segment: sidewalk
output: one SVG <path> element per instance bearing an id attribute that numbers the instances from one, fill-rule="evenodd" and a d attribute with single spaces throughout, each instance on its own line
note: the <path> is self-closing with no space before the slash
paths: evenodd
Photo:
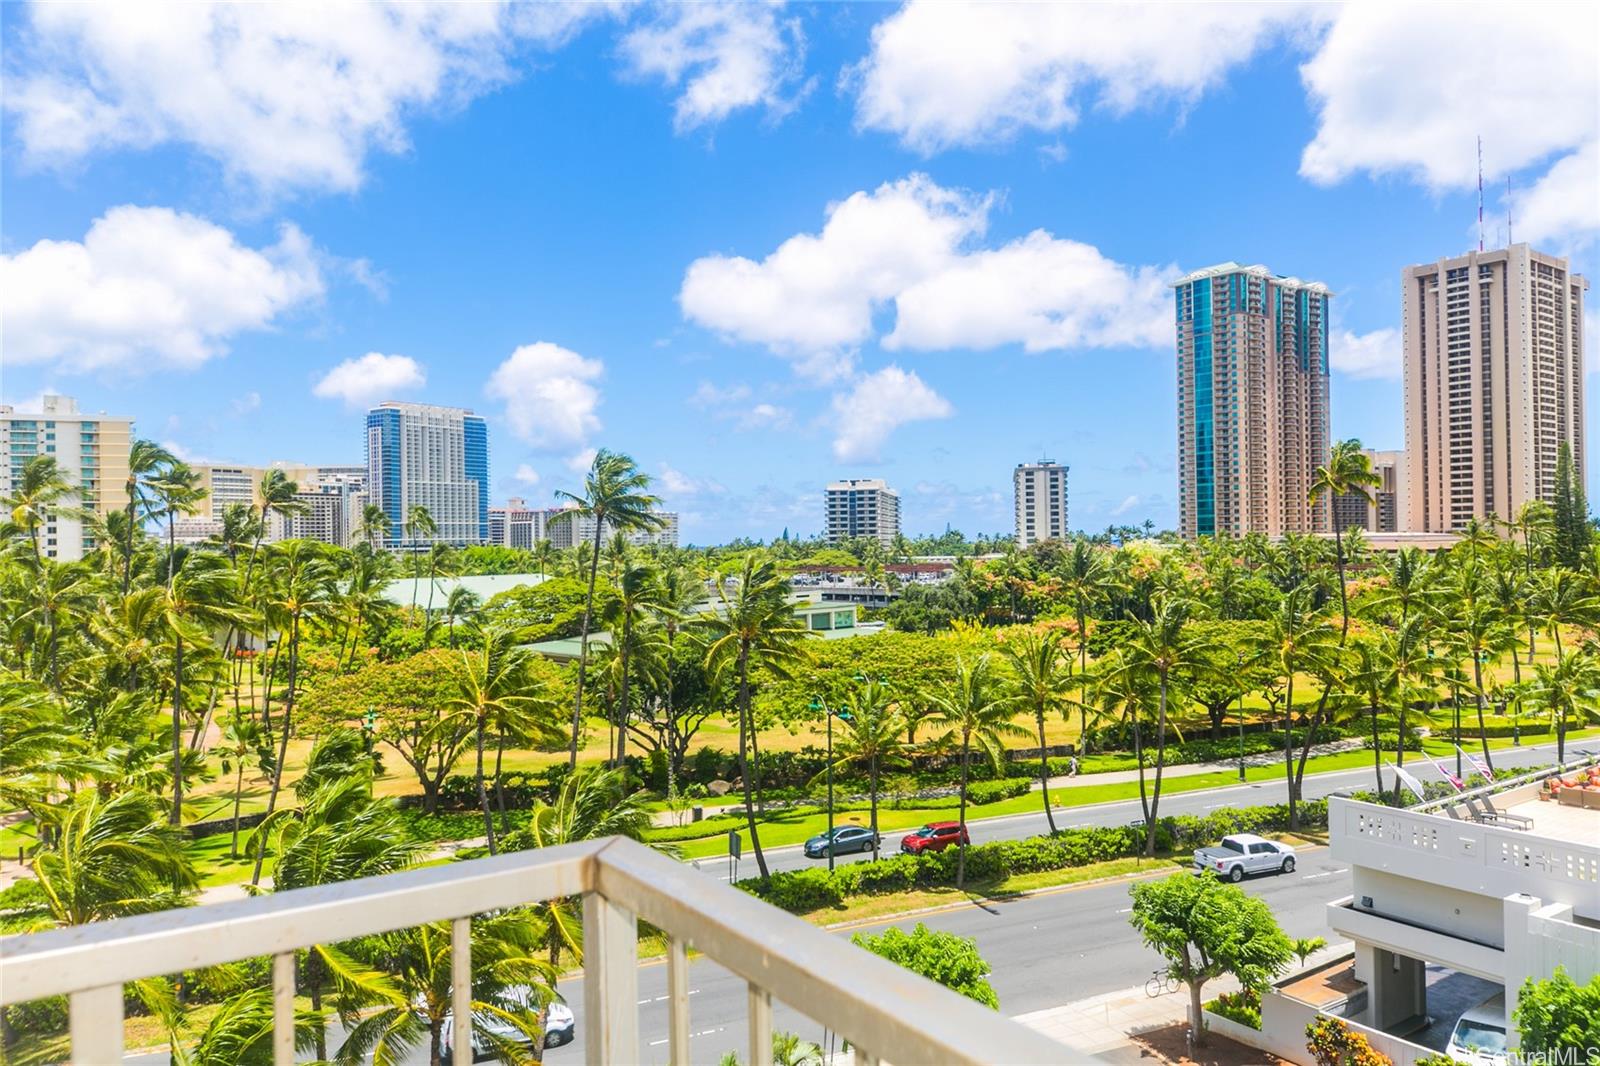
<path id="1" fill-rule="evenodd" d="M 1074 777 L 1062 775 L 1050 778 L 1048 787 L 1055 789 L 1107 784 L 1137 782 L 1140 772 L 1136 769 L 1083 774 Z M 1237 772 L 1240 759 L 1236 758 L 1205 763 L 1169 765 L 1163 769 L 1163 779 L 1221 772 Z M 1311 757 L 1341 753 L 1361 748 L 1363 742 L 1353 737 L 1313 746 L 1310 752 Z M 1282 764 L 1283 755 L 1281 751 L 1271 751 L 1247 756 L 1243 760 L 1247 768 Z M 1153 772 L 1152 768 L 1146 768 L 1147 779 Z M 1032 787 L 1036 792 L 1040 787 L 1036 780 Z"/>

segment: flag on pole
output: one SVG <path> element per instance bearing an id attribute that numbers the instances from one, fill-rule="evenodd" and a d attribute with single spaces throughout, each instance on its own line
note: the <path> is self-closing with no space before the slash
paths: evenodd
<path id="1" fill-rule="evenodd" d="M 1434 757 L 1428 756 L 1429 760 L 1436 770 L 1450 782 L 1457 792 L 1464 791 L 1464 784 L 1460 778 L 1450 772 L 1447 766 Z"/>
<path id="2" fill-rule="evenodd" d="M 1396 776 L 1396 785 L 1397 791 L 1400 784 L 1404 784 L 1419 800 L 1425 800 L 1426 798 L 1422 785 L 1414 776 L 1397 764 L 1391 764 Z"/>
<path id="3" fill-rule="evenodd" d="M 1479 756 L 1464 751 L 1458 744 L 1456 749 L 1471 765 L 1476 773 L 1480 774 L 1488 781 L 1492 782 L 1496 779 L 1491 767 Z"/>

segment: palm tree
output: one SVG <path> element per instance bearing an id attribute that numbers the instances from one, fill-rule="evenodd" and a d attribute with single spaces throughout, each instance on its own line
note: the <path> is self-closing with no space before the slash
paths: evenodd
<path id="1" fill-rule="evenodd" d="M 1298 785 L 1294 771 L 1293 740 L 1295 679 L 1298 673 L 1324 673 L 1337 654 L 1338 646 L 1324 621 L 1310 609 L 1314 591 L 1310 585 L 1300 585 L 1292 589 L 1283 597 L 1258 640 L 1260 660 L 1274 671 L 1284 684 L 1284 755 L 1291 828 L 1298 828 L 1297 815 Z"/>
<path id="2" fill-rule="evenodd" d="M 845 733 L 835 744 L 835 771 L 865 764 L 868 772 L 868 790 L 874 861 L 879 858 L 878 821 L 878 801 L 880 774 L 883 769 L 908 765 L 912 746 L 905 738 L 907 723 L 905 715 L 891 699 L 888 689 L 880 682 L 868 679 L 862 682 L 843 702 L 835 714 L 846 727 Z"/>
<path id="3" fill-rule="evenodd" d="M 185 556 L 181 566 L 173 566 L 174 557 L 169 558 L 169 576 L 162 598 L 157 601 L 161 624 L 172 651 L 172 684 L 171 688 L 173 804 L 170 824 L 181 825 L 183 801 L 182 742 L 185 683 L 185 655 L 191 651 L 203 661 L 216 655 L 213 635 L 217 628 L 237 624 L 243 616 L 234 605 L 232 573 L 220 556 L 197 553 Z"/>
<path id="4" fill-rule="evenodd" d="M 1170 698 L 1174 686 L 1184 687 L 1207 665 L 1206 656 L 1211 648 L 1205 639 L 1186 629 L 1189 607 L 1185 601 L 1164 597 L 1152 606 L 1152 619 L 1136 623 L 1138 628 L 1124 649 L 1124 667 L 1142 676 L 1136 691 L 1147 692 L 1153 688 L 1157 694 L 1157 747 L 1153 794 L 1146 798 L 1143 759 L 1139 760 L 1140 792 L 1146 826 L 1146 855 L 1154 856 L 1167 733 Z"/>
<path id="5" fill-rule="evenodd" d="M 1438 595 L 1438 584 L 1435 578 L 1436 568 L 1419 549 L 1408 547 L 1396 552 L 1385 573 L 1386 584 L 1373 595 L 1372 608 L 1374 612 L 1391 611 L 1395 621 L 1402 623 L 1416 615 L 1429 613 L 1433 608 Z"/>
<path id="6" fill-rule="evenodd" d="M 580 630 L 580 648 L 569 754 L 569 768 L 575 768 L 583 717 L 583 708 L 590 628 L 592 624 L 595 586 L 603 538 L 608 529 L 620 532 L 646 532 L 660 528 L 664 521 L 651 511 L 661 501 L 647 492 L 650 480 L 627 455 L 600 448 L 593 459 L 581 495 L 557 490 L 556 497 L 573 505 L 552 518 L 552 522 L 570 522 L 582 518 L 593 522 L 592 552 L 587 563 L 587 588 Z"/>
<path id="7" fill-rule="evenodd" d="M 1536 544 L 1541 552 L 1553 537 L 1555 525 L 1554 511 L 1546 501 L 1536 499 L 1525 502 L 1518 511 L 1515 518 L 1507 522 L 1508 531 L 1514 537 L 1520 532 L 1524 540 L 1524 578 L 1531 587 L 1534 577 L 1534 561 Z M 1535 619 L 1530 612 L 1526 619 L 1528 626 L 1528 663 L 1532 665 L 1535 652 Z"/>
<path id="8" fill-rule="evenodd" d="M 443 1066 L 447 1053 L 442 1040 L 444 1021 L 453 1014 L 452 927 L 446 921 L 372 937 L 358 949 L 371 957 L 371 965 L 389 975 L 398 994 L 375 1010 L 366 1013 L 342 1012 L 348 1035 L 332 1060 L 340 1066 L 406 1061 L 406 1053 L 426 1043 L 430 1066 Z M 521 1061 L 527 1055 L 484 1024 L 491 1018 L 515 1027 L 520 1042 L 540 1048 L 543 1038 L 540 1014 L 555 979 L 554 969 L 535 954 L 546 933 L 525 911 L 509 910 L 474 917 L 471 926 L 472 991 L 470 1020 L 473 1042 L 489 1045 L 506 1061 Z"/>
<path id="9" fill-rule="evenodd" d="M 953 678 L 943 686 L 924 694 L 930 711 L 924 720 L 932 725 L 946 727 L 943 739 L 958 741 L 961 755 L 958 856 L 956 885 L 959 890 L 964 884 L 966 841 L 966 813 L 970 755 L 974 742 L 985 752 L 996 772 L 1001 765 L 1004 736 L 1025 736 L 1027 732 L 1010 721 L 1016 705 L 1015 697 L 1005 693 L 987 654 L 971 662 L 958 654 Z"/>
<path id="10" fill-rule="evenodd" d="M 126 503 L 125 508 L 125 563 L 121 590 L 125 596 L 130 590 L 135 540 L 140 522 L 140 515 L 150 510 L 150 498 L 145 494 L 151 482 L 157 479 L 164 468 L 176 462 L 176 458 L 169 450 L 153 441 L 135 438 L 130 447 L 128 474 L 125 484 Z"/>
<path id="11" fill-rule="evenodd" d="M 329 614 L 333 605 L 334 573 L 323 554 L 323 548 L 313 542 L 293 540 L 268 557 L 265 598 L 269 623 L 278 628 L 280 645 L 288 641 L 287 684 L 278 738 L 278 751 L 273 763 L 273 779 L 266 812 L 269 817 L 275 810 L 294 724 L 293 717 L 297 693 L 302 628 L 309 621 L 318 620 Z M 257 852 L 251 885 L 259 883 L 265 853 Z M 263 721 L 269 739 L 272 730 L 267 703 L 263 703 Z M 269 696 L 273 671 L 268 669 Z"/>
<path id="12" fill-rule="evenodd" d="M 1314 509 L 1324 497 L 1356 496 L 1370 504 L 1372 500 L 1370 489 L 1382 484 L 1381 478 L 1372 470 L 1370 457 L 1362 451 L 1359 440 L 1349 439 L 1334 444 L 1327 464 L 1315 470 L 1308 500 Z M 1341 615 L 1340 645 L 1344 644 L 1348 637 L 1349 619 L 1346 576 L 1346 561 L 1342 528 L 1335 523 L 1335 555 L 1338 574 Z"/>
<path id="13" fill-rule="evenodd" d="M 452 713 L 471 720 L 475 736 L 476 760 L 476 785 L 490 855 L 496 854 L 496 840 L 484 776 L 485 737 L 491 728 L 501 735 L 510 732 L 523 736 L 535 734 L 537 724 L 544 723 L 547 733 L 554 733 L 554 728 L 537 713 L 548 704 L 529 678 L 528 665 L 531 653 L 516 644 L 514 631 L 489 627 L 483 631 L 481 646 L 472 652 L 463 652 L 455 677 L 456 691 L 446 703 Z"/>
<path id="14" fill-rule="evenodd" d="M 685 566 L 670 562 L 659 573 L 660 598 L 652 610 L 665 635 L 665 717 L 669 722 L 673 720 L 676 695 L 674 669 L 677 639 L 684 620 L 694 608 L 705 600 L 705 583 L 699 575 Z M 683 753 L 673 747 L 668 758 L 668 800 L 677 800 L 677 778 Z"/>
<path id="15" fill-rule="evenodd" d="M 1393 694 L 1396 701 L 1397 719 L 1396 766 L 1403 765 L 1405 748 L 1409 738 L 1407 718 L 1413 695 L 1432 675 L 1433 666 L 1427 654 L 1427 619 L 1423 616 L 1413 616 L 1395 626 L 1383 628 L 1379 633 L 1377 646 L 1374 653 L 1380 673 L 1379 688 Z M 1396 806 L 1401 805 L 1400 783 L 1397 778 L 1395 793 Z"/>
<path id="16" fill-rule="evenodd" d="M 413 617 L 417 608 L 417 601 L 421 579 L 422 554 L 417 545 L 425 539 L 430 547 L 438 532 L 438 526 L 427 507 L 420 504 L 413 504 L 408 510 L 405 522 L 405 532 L 413 559 L 414 582 L 411 608 Z"/>
<path id="17" fill-rule="evenodd" d="M 1600 662 L 1593 651 L 1583 648 L 1561 659 L 1555 665 L 1537 664 L 1529 693 L 1534 703 L 1549 712 L 1556 731 L 1558 751 L 1557 764 L 1565 765 L 1565 740 L 1569 722 L 1600 718 Z"/>
<path id="18" fill-rule="evenodd" d="M 1072 607 L 1077 628 L 1076 636 L 1080 678 L 1087 675 L 1088 612 L 1105 596 L 1106 571 L 1103 557 L 1087 540 L 1080 538 L 1074 541 L 1072 550 L 1059 577 L 1065 595 Z M 1088 712 L 1085 705 L 1080 704 L 1080 745 L 1086 753 L 1089 747 Z"/>
<path id="19" fill-rule="evenodd" d="M 617 766 L 623 765 L 626 755 L 631 676 L 630 664 L 639 643 L 640 632 L 653 612 L 664 605 L 664 596 L 656 569 L 648 564 L 626 564 L 616 584 L 617 596 L 608 606 L 606 620 L 611 631 L 618 662 L 617 739 L 615 758 Z"/>
<path id="20" fill-rule="evenodd" d="M 1593 624 L 1600 615 L 1600 600 L 1590 593 L 1584 578 L 1576 573 L 1558 566 L 1543 573 L 1534 590 L 1531 606 L 1537 617 L 1542 618 L 1552 637 L 1559 661 L 1565 655 L 1560 633 L 1563 627 Z"/>
<path id="21" fill-rule="evenodd" d="M 230 858 L 240 858 L 238 847 L 243 778 L 247 762 L 253 758 L 258 772 L 270 772 L 272 751 L 257 721 L 236 712 L 227 722 L 223 730 L 223 743 L 219 750 L 222 772 L 235 772 L 232 835 L 230 845 Z"/>
<path id="22" fill-rule="evenodd" d="M 393 526 L 390 516 L 379 504 L 368 503 L 364 505 L 360 522 L 355 532 L 355 539 L 365 542 L 376 552 L 390 536 Z"/>
<path id="23" fill-rule="evenodd" d="M 1460 651 L 1471 658 L 1473 666 L 1473 684 L 1482 756 L 1492 775 L 1493 765 L 1487 741 L 1485 717 L 1486 692 L 1483 680 L 1483 661 L 1492 655 L 1497 657 L 1509 647 L 1515 652 L 1516 638 L 1499 606 L 1473 563 L 1461 567 L 1449 612 L 1450 629 Z"/>
<path id="24" fill-rule="evenodd" d="M 163 823 L 162 801 L 147 793 L 131 789 L 107 798 L 96 789 L 81 789 L 67 802 L 49 813 L 51 846 L 37 852 L 31 864 L 39 891 L 31 896 L 34 902 L 15 916 L 24 931 L 88 923 L 183 906 L 197 882 L 186 848 L 188 837 L 181 829 Z"/>
<path id="25" fill-rule="evenodd" d="M 779 679 L 787 679 L 793 666 L 804 660 L 807 631 L 797 623 L 788 599 L 789 583 L 780 576 L 775 562 L 763 552 L 753 551 L 745 553 L 736 580 L 725 574 L 717 577 L 718 609 L 702 614 L 696 624 L 707 636 L 706 666 L 720 672 L 731 671 L 736 680 L 741 777 L 746 819 L 761 878 L 765 881 L 769 875 L 757 832 L 752 787 L 758 785 L 759 766 L 755 726 L 752 717 L 750 672 L 758 666 Z"/>
<path id="26" fill-rule="evenodd" d="M 424 649 L 431 647 L 431 637 L 434 626 L 432 610 L 439 575 L 452 576 L 455 569 L 454 552 L 448 543 L 435 543 L 430 546 L 429 554 L 429 594 L 424 616 Z"/>
<path id="27" fill-rule="evenodd" d="M 1003 653 L 1012 673 L 1011 686 L 1017 705 L 1031 711 L 1035 718 L 1039 747 L 1041 791 L 1050 834 L 1057 832 L 1049 796 L 1049 767 L 1045 731 L 1046 717 L 1059 711 L 1064 713 L 1069 703 L 1068 691 L 1072 683 L 1071 659 L 1063 654 L 1058 634 L 1032 632 L 1019 639 L 1008 640 L 1003 646 Z"/>
<path id="28" fill-rule="evenodd" d="M 541 538 L 535 542 L 532 551 L 533 562 L 541 578 L 546 577 L 555 562 L 557 553 L 549 539 Z"/>
<path id="29" fill-rule="evenodd" d="M 444 609 L 447 624 L 450 647 L 456 649 L 455 625 L 458 619 L 467 619 L 476 613 L 481 604 L 480 597 L 464 585 L 458 584 L 451 590 Z"/>
<path id="30" fill-rule="evenodd" d="M 39 528 L 77 493 L 52 454 L 34 455 L 23 465 L 19 476 L 15 479 L 12 492 L 3 501 L 10 513 L 11 522 L 28 533 L 36 565 L 42 565 L 43 553 L 39 539 Z"/>
<path id="31" fill-rule="evenodd" d="M 191 515 L 197 513 L 208 491 L 200 487 L 200 475 L 187 464 L 175 461 L 167 466 L 151 484 L 151 488 L 159 504 L 157 514 L 166 518 L 168 530 L 167 573 L 168 584 L 174 579 L 176 553 L 175 523 L 179 515 Z"/>

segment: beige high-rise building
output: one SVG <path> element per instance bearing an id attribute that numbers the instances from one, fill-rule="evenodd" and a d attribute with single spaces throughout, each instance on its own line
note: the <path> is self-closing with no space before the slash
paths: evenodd
<path id="1" fill-rule="evenodd" d="M 1584 470 L 1584 402 L 1583 303 L 1587 280 L 1569 272 L 1567 260 L 1517 244 L 1505 249 L 1467 254 L 1405 269 L 1402 278 L 1407 509 L 1401 528 L 1416 532 L 1443 532 L 1461 528 L 1472 518 L 1512 518 L 1528 500 L 1553 500 L 1558 450 L 1568 444 L 1580 480 Z"/>
<path id="2" fill-rule="evenodd" d="M 1015 540 L 1018 549 L 1025 549 L 1039 541 L 1065 538 L 1068 534 L 1068 467 L 1048 460 L 1035 463 L 1020 464 L 1014 468 L 1014 494 Z"/>
<path id="3" fill-rule="evenodd" d="M 132 428 L 132 419 L 80 412 L 72 397 L 43 395 L 38 412 L 19 412 L 10 405 L 0 405 L 0 496 L 10 496 L 28 461 L 38 455 L 53 455 L 66 480 L 75 487 L 76 496 L 66 501 L 67 507 L 49 512 L 38 532 L 41 554 L 60 561 L 76 561 L 96 547 L 92 532 L 79 517 L 67 512 L 79 508 L 102 517 L 126 507 Z"/>
<path id="4" fill-rule="evenodd" d="M 307 509 L 300 515 L 270 514 L 265 539 L 269 541 L 305 538 L 348 547 L 361 519 L 361 508 L 366 499 L 367 467 L 358 465 L 334 465 L 314 466 L 278 460 L 266 466 L 207 463 L 190 465 L 199 475 L 199 486 L 208 493 L 201 517 L 182 523 L 178 539 L 203 540 L 220 534 L 222 517 L 229 507 L 239 504 L 259 513 L 262 502 L 261 482 L 269 471 L 277 470 L 298 487 L 297 499 Z"/>
<path id="5" fill-rule="evenodd" d="M 1289 532 L 1328 532 L 1331 527 L 1328 503 L 1307 500 L 1313 475 L 1329 453 L 1328 289 L 1321 283 L 1274 275 L 1262 266 L 1243 266 L 1231 262 L 1191 273 L 1175 282 L 1178 392 L 1179 528 L 1183 537 L 1259 532 L 1275 538 Z"/>
<path id="6" fill-rule="evenodd" d="M 1368 487 L 1366 494 L 1354 493 L 1338 496 L 1333 499 L 1333 522 L 1336 532 L 1358 527 L 1370 533 L 1398 533 L 1405 506 L 1405 452 L 1364 450 L 1379 483 Z"/>

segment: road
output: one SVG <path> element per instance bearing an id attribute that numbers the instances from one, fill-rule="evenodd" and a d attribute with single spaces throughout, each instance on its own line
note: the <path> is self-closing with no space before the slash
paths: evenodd
<path id="1" fill-rule="evenodd" d="M 1158 815 L 1204 815 L 1223 808 L 1286 803 L 1287 783 L 1280 778 L 1226 787 L 1162 795 Z M 1057 809 L 1055 815 L 1057 828 L 1123 825 L 1142 817 L 1137 799 Z M 1048 833 L 1048 824 L 1042 810 L 1023 814 L 969 821 L 969 833 L 974 843 L 1039 836 Z M 1307 798 L 1319 798 L 1340 790 L 1373 788 L 1375 781 L 1371 766 L 1362 769 L 1307 775 L 1303 787 Z M 1555 743 L 1492 750 L 1495 766 L 1500 770 L 1555 762 Z M 764 849 L 770 871 L 800 869 L 825 864 L 826 860 L 807 859 L 799 845 Z M 726 857 L 695 859 L 694 866 L 721 880 L 727 880 L 730 866 Z M 1444 780 L 1441 774 L 1428 763 L 1408 754 L 1406 769 L 1421 780 Z M 739 878 L 756 875 L 754 856 L 747 850 L 738 867 Z M 881 851 L 886 854 L 896 853 L 903 832 L 886 833 Z M 869 855 L 837 856 L 836 863 L 871 860 Z M 1569 758 L 1576 748 L 1600 746 L 1599 742 L 1568 744 Z M 1392 773 L 1386 773 L 1386 782 L 1392 786 Z M 1384 761 L 1392 763 L 1392 752 Z M 1453 771 L 1453 757 L 1448 764 Z"/>
<path id="2" fill-rule="evenodd" d="M 920 921 L 932 928 L 975 938 L 979 950 L 994 970 L 991 978 L 1005 1014 L 1018 1015 L 1138 985 L 1157 967 L 1157 957 L 1142 945 L 1127 923 L 1129 901 L 1126 881 L 1045 892 L 1006 902 L 968 905 L 911 918 L 878 922 L 839 931 L 837 935 L 898 925 L 906 929 Z M 1333 863 L 1326 848 L 1303 848 L 1294 874 L 1247 879 L 1243 888 L 1267 902 L 1290 937 L 1325 935 L 1324 905 L 1350 891 L 1349 871 Z M 744 1055 L 746 992 L 744 981 L 708 959 L 696 958 L 690 965 L 692 1059 L 712 1063 L 728 1050 Z M 1278 780 L 1164 796 L 1160 814 L 1206 814 L 1219 809 L 1284 802 L 1285 782 Z M 667 1013 L 664 964 L 646 963 L 639 968 L 639 1000 L 642 1052 L 645 1063 L 667 1062 Z M 1137 799 L 1057 810 L 1057 827 L 1127 824 L 1141 816 Z M 970 822 L 974 842 L 1023 838 L 1047 832 L 1043 812 Z M 547 1052 L 547 1061 L 560 1066 L 584 1062 L 581 977 L 562 981 L 561 992 L 579 1013 L 576 1043 Z M 1307 776 L 1306 795 L 1316 799 L 1341 789 L 1371 787 L 1373 776 L 1371 768 Z M 1496 750 L 1496 767 L 1513 768 L 1554 761 L 1554 744 Z M 774 1004 L 774 1026 L 821 1043 L 823 1028 L 787 1004 Z M 819 865 L 795 847 L 768 850 L 773 870 Z M 727 878 L 727 860 L 705 859 L 695 864 L 711 877 Z M 1441 775 L 1426 762 L 1408 763 L 1408 768 L 1422 780 L 1439 780 Z M 128 1057 L 142 1066 L 165 1066 L 166 1053 Z M 406 1063 L 427 1063 L 425 1051 L 406 1058 Z M 754 862 L 746 856 L 740 874 L 753 874 Z M 896 848 L 898 835 L 885 843 Z"/>

